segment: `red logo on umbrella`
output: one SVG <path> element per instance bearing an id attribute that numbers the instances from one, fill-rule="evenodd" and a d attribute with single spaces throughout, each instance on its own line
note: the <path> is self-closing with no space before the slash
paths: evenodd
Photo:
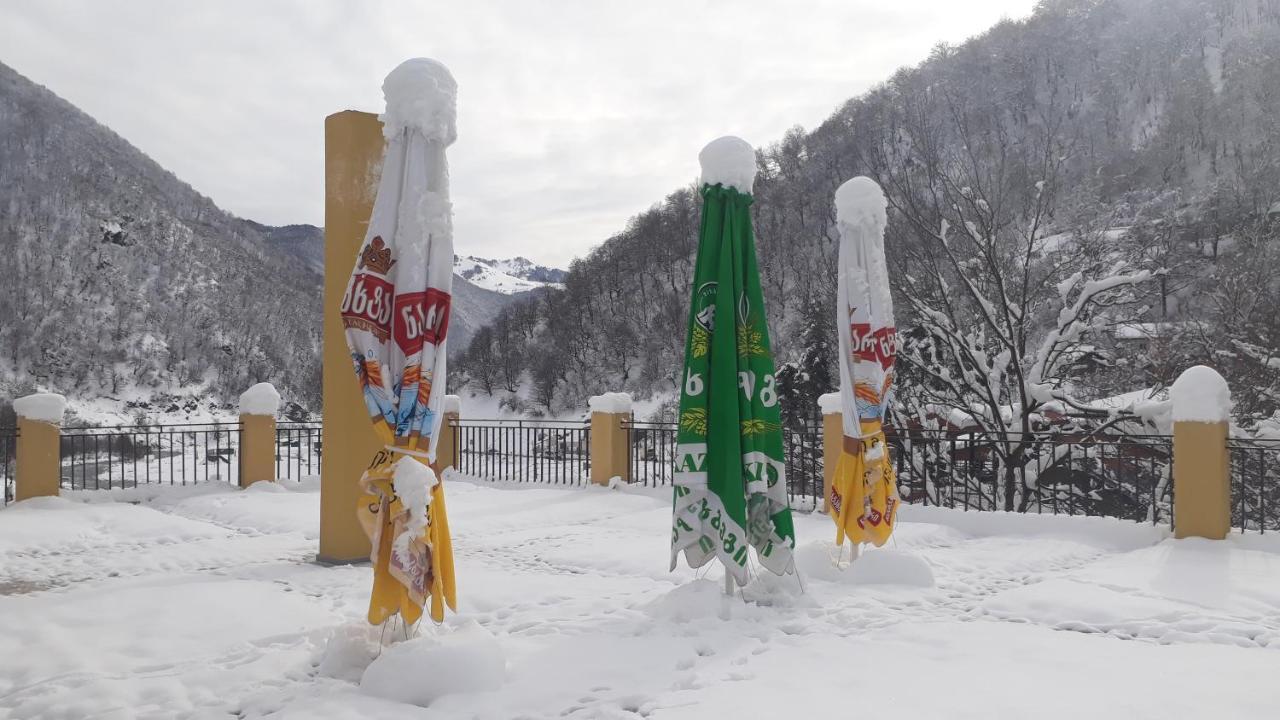
<path id="1" fill-rule="evenodd" d="M 394 337 L 399 347 L 407 358 L 421 351 L 425 342 L 437 346 L 446 336 L 450 311 L 450 295 L 432 287 L 424 292 L 410 293 L 395 297 L 394 324 Z"/>

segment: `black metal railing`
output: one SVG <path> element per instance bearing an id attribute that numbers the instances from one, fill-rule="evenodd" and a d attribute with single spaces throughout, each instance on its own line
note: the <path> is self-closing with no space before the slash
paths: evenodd
<path id="1" fill-rule="evenodd" d="M 483 479 L 562 484 L 584 484 L 589 481 L 590 459 L 590 424 L 586 422 L 527 420 L 481 420 L 464 419 L 454 421 L 456 469 L 461 473 Z"/>
<path id="2" fill-rule="evenodd" d="M 1 500 L 0 507 L 13 501 L 15 487 L 16 444 L 19 433 L 17 427 L 0 427 L 0 496 Z"/>
<path id="3" fill-rule="evenodd" d="M 811 511 L 822 508 L 825 491 L 824 477 L 823 434 L 821 418 L 811 422 L 783 428 L 788 493 L 793 509 Z"/>
<path id="4" fill-rule="evenodd" d="M 820 421 L 783 429 L 787 487 L 793 506 L 799 509 L 811 510 L 820 505 L 823 492 L 822 430 Z M 671 484 L 675 467 L 677 426 L 674 422 L 632 422 L 624 424 L 628 437 L 630 483 L 648 486 L 663 486 Z"/>
<path id="5" fill-rule="evenodd" d="M 322 422 L 281 422 L 276 425 L 276 441 L 275 458 L 277 478 L 297 480 L 319 474 L 322 445 Z"/>
<path id="6" fill-rule="evenodd" d="M 1230 480 L 1232 505 L 1232 526 L 1242 531 L 1251 530 L 1262 532 L 1280 530 L 1280 439 L 1248 439 L 1232 438 L 1228 442 L 1231 466 Z"/>
<path id="7" fill-rule="evenodd" d="M 969 510 L 999 510 L 1034 513 L 1105 516 L 1156 523 L 1172 521 L 1172 440 L 1169 436 L 1093 435 L 1084 433 L 978 434 L 967 435 L 940 431 L 904 430 L 888 434 L 900 494 L 904 502 Z"/>
<path id="8" fill-rule="evenodd" d="M 628 422 L 624 426 L 628 434 L 628 465 L 630 472 L 630 483 L 648 486 L 662 486 L 671 484 L 676 460 L 675 454 L 677 427 L 676 423 L 648 422 Z"/>
<path id="9" fill-rule="evenodd" d="M 241 424 L 234 422 L 139 426 L 66 428 L 62 431 L 60 452 L 61 486 L 67 489 L 106 489 L 130 487 L 152 483 L 178 485 L 219 480 L 238 483 Z"/>

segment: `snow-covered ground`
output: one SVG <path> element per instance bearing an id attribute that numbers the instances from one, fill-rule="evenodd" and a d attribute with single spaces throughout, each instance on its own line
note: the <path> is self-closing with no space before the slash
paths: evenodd
<path id="1" fill-rule="evenodd" d="M 804 579 L 761 577 L 730 602 L 720 594 L 720 570 L 666 572 L 670 496 L 664 492 L 481 484 L 454 477 L 447 483 L 458 564 L 461 613 L 374 658 L 380 641 L 403 638 L 403 628 L 372 632 L 362 621 L 371 573 L 366 566 L 326 567 L 315 564 L 319 492 L 316 480 L 237 489 L 221 484 L 89 492 L 19 503 L 0 511 L 0 718 L 704 718 L 729 717 L 1082 718 L 1272 717 L 1280 705 L 1280 543 L 1250 535 L 1218 543 L 1170 540 L 1157 528 L 1112 520 L 971 513 L 908 507 L 891 547 L 869 552 L 846 571 L 832 567 L 831 526 L 823 516 L 798 517 L 798 563 Z M 475 690 L 439 697 L 426 709 L 382 698 L 398 692 L 430 698 L 442 683 Z"/>

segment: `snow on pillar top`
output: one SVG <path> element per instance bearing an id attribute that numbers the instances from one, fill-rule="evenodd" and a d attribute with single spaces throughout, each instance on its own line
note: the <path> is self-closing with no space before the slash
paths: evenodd
<path id="1" fill-rule="evenodd" d="M 408 128 L 418 129 L 429 139 L 441 140 L 446 146 L 456 141 L 456 82 L 447 68 L 441 62 L 428 58 L 413 58 L 402 63 L 389 73 L 382 85 L 387 110 L 379 117 L 384 124 L 384 136 L 389 140 Z"/>
<path id="2" fill-rule="evenodd" d="M 820 395 L 818 399 L 818 403 L 820 410 L 823 415 L 839 414 L 842 413 L 842 395 L 838 392 Z"/>
<path id="3" fill-rule="evenodd" d="M 887 200 L 880 186 L 873 180 L 864 176 L 859 176 L 845 182 L 837 190 L 834 198 L 838 223 L 853 226 L 864 226 L 877 235 L 882 235 L 887 222 L 886 216 Z"/>
<path id="4" fill-rule="evenodd" d="M 52 393 L 37 393 L 13 400 L 13 408 L 17 416 L 21 418 L 56 424 L 61 424 L 67 403 L 63 395 Z"/>
<path id="5" fill-rule="evenodd" d="M 240 415 L 264 415 L 275 416 L 278 410 L 281 398 L 278 392 L 271 383 L 263 382 L 254 385 L 240 395 Z"/>
<path id="6" fill-rule="evenodd" d="M 447 395 L 443 396 L 442 411 L 445 414 L 449 414 L 460 415 L 461 411 L 461 398 L 457 395 Z"/>
<path id="7" fill-rule="evenodd" d="M 1232 403 L 1228 384 L 1220 374 L 1208 366 L 1200 365 L 1186 369 L 1170 387 L 1173 421 L 1216 423 L 1228 421 Z"/>
<path id="8" fill-rule="evenodd" d="M 611 392 L 589 397 L 589 407 L 592 412 L 605 413 L 629 413 L 632 409 L 632 398 L 628 393 L 616 392 Z"/>
<path id="9" fill-rule="evenodd" d="M 705 146 L 699 154 L 699 160 L 701 167 L 701 183 L 711 185 L 720 184 L 727 188 L 733 188 L 740 192 L 747 194 L 751 194 L 756 170 L 755 150 L 742 138 L 734 136 L 724 136 L 712 141 Z"/>

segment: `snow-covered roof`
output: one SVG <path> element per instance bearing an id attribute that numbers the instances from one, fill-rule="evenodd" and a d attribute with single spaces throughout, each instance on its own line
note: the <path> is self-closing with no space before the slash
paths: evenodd
<path id="1" fill-rule="evenodd" d="M 1113 329 L 1113 335 L 1116 339 L 1125 340 L 1140 340 L 1167 337 L 1183 332 L 1203 329 L 1203 323 L 1196 321 L 1179 321 L 1175 322 L 1119 323 Z"/>

